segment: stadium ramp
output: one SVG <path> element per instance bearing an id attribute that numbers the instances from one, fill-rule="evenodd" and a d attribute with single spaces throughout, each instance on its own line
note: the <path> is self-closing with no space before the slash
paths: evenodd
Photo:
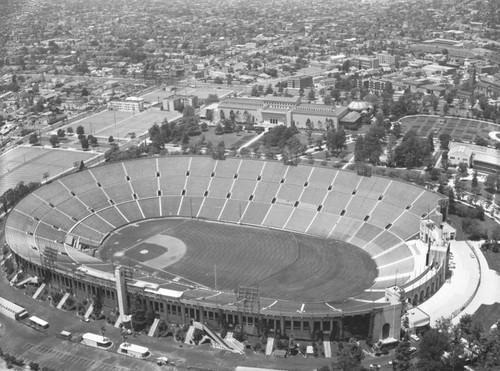
<path id="1" fill-rule="evenodd" d="M 62 298 L 59 303 L 58 303 L 56 308 L 58 309 L 62 309 L 62 307 L 65 303 L 67 299 L 68 299 L 70 295 L 69 293 L 65 293 L 63 297 Z"/>
<path id="2" fill-rule="evenodd" d="M 323 344 L 324 344 L 324 348 L 325 358 L 331 358 L 332 356 L 331 349 L 331 345 L 330 341 L 324 341 Z"/>
<path id="3" fill-rule="evenodd" d="M 37 299 L 37 298 L 46 286 L 46 284 L 44 283 L 42 283 L 33 296 L 33 299 Z"/>
<path id="4" fill-rule="evenodd" d="M 240 353 L 239 349 L 235 349 L 232 347 L 224 340 L 217 334 L 206 325 L 199 322 L 193 322 L 193 327 L 197 328 L 205 332 L 210 338 L 214 347 L 225 350 L 235 353 Z"/>
<path id="5" fill-rule="evenodd" d="M 159 318 L 155 318 L 153 323 L 148 333 L 148 334 L 149 337 L 153 337 L 155 334 L 160 321 L 160 319 Z"/>
<path id="6" fill-rule="evenodd" d="M 272 355 L 274 347 L 274 337 L 268 337 L 266 345 L 266 350 L 265 354 L 269 356 Z"/>

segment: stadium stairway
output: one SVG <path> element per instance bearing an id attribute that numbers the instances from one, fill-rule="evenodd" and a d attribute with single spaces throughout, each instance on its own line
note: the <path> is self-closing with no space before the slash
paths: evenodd
<path id="1" fill-rule="evenodd" d="M 160 321 L 160 319 L 159 318 L 155 318 L 153 323 L 148 333 L 149 338 L 150 337 L 154 337 L 155 334 Z"/>
<path id="2" fill-rule="evenodd" d="M 186 334 L 184 343 L 189 344 L 193 343 L 192 342 L 192 338 L 194 333 L 195 327 L 196 326 L 190 326 Z"/>
<path id="3" fill-rule="evenodd" d="M 228 332 L 225 338 L 224 339 L 228 345 L 232 346 L 235 352 L 236 351 L 237 351 L 242 354 L 245 354 L 245 350 L 244 352 L 245 347 L 240 341 L 236 340 L 233 336 L 233 332 Z"/>
<path id="4" fill-rule="evenodd" d="M 193 321 L 193 325 L 194 327 L 199 329 L 203 331 L 209 336 L 212 341 L 212 346 L 217 349 L 221 349 L 229 351 L 235 353 L 239 353 L 239 350 L 236 349 L 236 350 L 231 347 L 232 344 L 230 345 L 217 334 L 206 325 L 202 323 Z"/>
<path id="5" fill-rule="evenodd" d="M 89 319 L 89 317 L 93 311 L 93 302 L 92 302 L 86 312 L 85 311 L 84 319 L 87 320 Z"/>
<path id="6" fill-rule="evenodd" d="M 46 286 L 46 284 L 44 283 L 42 283 L 33 296 L 33 299 L 37 299 L 37 298 Z"/>
<path id="7" fill-rule="evenodd" d="M 62 298 L 59 303 L 58 303 L 56 308 L 58 309 L 62 309 L 62 307 L 70 295 L 69 293 L 65 293 L 63 297 Z"/>
<path id="8" fill-rule="evenodd" d="M 324 344 L 324 348 L 325 358 L 331 358 L 332 356 L 331 348 L 331 344 L 330 341 L 324 341 L 323 344 Z"/>
<path id="9" fill-rule="evenodd" d="M 272 337 L 268 337 L 266 346 L 266 350 L 265 354 L 269 356 L 273 354 L 272 353 L 274 348 L 274 340 L 276 340 Z"/>

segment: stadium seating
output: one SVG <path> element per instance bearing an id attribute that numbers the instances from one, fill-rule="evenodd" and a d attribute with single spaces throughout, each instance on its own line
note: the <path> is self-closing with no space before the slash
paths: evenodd
<path id="1" fill-rule="evenodd" d="M 352 237 L 348 242 L 357 246 L 361 247 L 365 246 L 368 242 L 372 240 L 384 230 L 370 223 L 363 223 L 359 229 Z"/>
<path id="2" fill-rule="evenodd" d="M 160 207 L 159 198 L 157 197 L 152 197 L 154 198 L 150 198 L 140 199 L 138 201 L 140 206 L 146 218 L 153 218 L 160 217 Z"/>
<path id="3" fill-rule="evenodd" d="M 33 217 L 39 219 L 43 218 L 51 209 L 51 207 L 41 199 L 32 194 L 30 194 L 24 198 L 16 205 L 16 209 Z"/>
<path id="4" fill-rule="evenodd" d="M 101 209 L 110 205 L 108 197 L 104 193 L 101 188 L 97 188 L 97 189 L 78 195 L 79 199 L 88 207 L 97 211 Z"/>
<path id="5" fill-rule="evenodd" d="M 187 197 L 187 196 L 182 198 L 182 200 L 180 208 L 178 214 L 180 216 L 194 218 L 198 213 L 203 202 L 204 198 L 205 197 Z"/>
<path id="6" fill-rule="evenodd" d="M 300 208 L 312 208 L 316 210 L 318 206 L 322 204 L 327 194 L 327 189 L 321 189 L 306 187 L 303 191 L 299 201 L 300 201 Z"/>
<path id="7" fill-rule="evenodd" d="M 148 178 L 133 180 L 130 183 L 132 187 L 133 193 L 137 194 L 139 199 L 143 198 L 156 197 L 158 196 L 158 178 Z"/>
<path id="8" fill-rule="evenodd" d="M 309 182 L 308 187 L 326 190 L 334 183 L 334 180 L 338 174 L 338 170 L 314 167 L 312 172 L 309 178 Z"/>
<path id="9" fill-rule="evenodd" d="M 157 165 L 157 160 L 145 159 L 138 160 L 132 161 L 127 161 L 123 163 L 125 170 L 126 175 L 128 175 L 132 181 L 135 180 L 139 180 L 151 178 L 156 178 L 158 170 Z"/>
<path id="10" fill-rule="evenodd" d="M 178 215 L 179 207 L 181 203 L 182 197 L 180 196 L 165 196 L 160 198 L 161 204 L 161 216 L 176 216 Z"/>
<path id="11" fill-rule="evenodd" d="M 205 192 L 208 190 L 210 182 L 212 178 L 209 176 L 200 176 L 190 175 L 187 179 L 186 187 L 185 188 L 186 192 L 186 196 L 204 196 Z"/>
<path id="12" fill-rule="evenodd" d="M 295 185 L 296 186 L 303 187 L 308 180 L 312 172 L 313 167 L 308 167 L 290 166 L 286 174 L 285 184 Z"/>
<path id="13" fill-rule="evenodd" d="M 213 220 L 217 220 L 221 213 L 227 199 L 222 198 L 206 197 L 198 213 L 197 217 L 209 219 Z"/>
<path id="14" fill-rule="evenodd" d="M 56 209 L 52 209 L 41 219 L 44 223 L 56 227 L 65 231 L 69 231 L 71 229 L 75 222 L 66 215 L 62 213 Z"/>
<path id="15" fill-rule="evenodd" d="M 390 204 L 396 206 L 400 209 L 404 209 L 409 205 L 413 203 L 422 192 L 422 189 L 413 186 L 411 187 L 404 183 L 396 182 L 392 182 L 388 188 L 385 194 L 383 199 L 384 203 Z"/>
<path id="16" fill-rule="evenodd" d="M 231 192 L 234 181 L 234 178 L 223 178 L 213 177 L 208 188 L 209 194 L 210 197 L 223 198 L 227 198 L 227 195 Z"/>
<path id="17" fill-rule="evenodd" d="M 255 180 L 243 179 L 242 180 L 239 176 L 238 179 L 235 179 L 234 184 L 231 191 L 231 198 L 234 199 L 245 200 L 249 200 L 250 195 L 252 195 L 258 183 Z"/>
<path id="18" fill-rule="evenodd" d="M 250 180 L 255 182 L 262 172 L 263 168 L 266 163 L 261 161 L 251 160 L 242 161 L 238 171 L 238 179 L 243 179 Z"/>
<path id="19" fill-rule="evenodd" d="M 235 174 L 239 173 L 238 172 L 238 168 L 240 167 L 241 161 L 217 161 L 214 172 L 215 174 L 215 178 L 225 178 L 234 179 Z"/>
<path id="20" fill-rule="evenodd" d="M 71 193 L 60 183 L 56 181 L 57 182 L 53 182 L 53 187 L 41 187 L 34 191 L 34 194 L 43 200 L 56 206 L 72 197 Z"/>
<path id="21" fill-rule="evenodd" d="M 103 192 L 106 194 L 107 198 L 113 200 L 116 204 L 124 202 L 133 200 L 133 191 L 128 181 L 107 186 L 102 188 Z"/>
<path id="22" fill-rule="evenodd" d="M 330 233 L 330 237 L 343 241 L 347 240 L 359 229 L 363 222 L 359 220 L 353 219 L 345 216 L 340 218 L 335 227 Z"/>
<path id="23" fill-rule="evenodd" d="M 277 193 L 276 198 L 276 203 L 288 204 L 292 206 L 299 200 L 301 195 L 304 188 L 303 185 L 301 186 L 282 184 Z"/>
<path id="24" fill-rule="evenodd" d="M 201 177 L 210 177 L 215 171 L 216 163 L 209 157 L 196 157 L 191 161 L 189 169 L 190 176 Z"/>
<path id="25" fill-rule="evenodd" d="M 435 209 L 437 204 L 440 197 L 438 194 L 434 194 L 429 192 L 422 192 L 416 200 L 412 203 L 412 207 L 408 210 L 417 216 L 420 217 L 425 214 L 429 214 L 433 210 Z"/>
<path id="26" fill-rule="evenodd" d="M 370 222 L 382 228 L 384 228 L 391 223 L 401 214 L 404 209 L 402 209 L 396 206 L 387 203 L 383 202 L 378 202 L 370 215 Z"/>
<path id="27" fill-rule="evenodd" d="M 96 213 L 98 215 L 108 223 L 112 225 L 116 228 L 129 222 L 118 210 L 115 206 L 110 206 L 102 210 Z"/>
<path id="28" fill-rule="evenodd" d="M 110 232 L 114 229 L 112 225 L 105 220 L 101 219 L 98 215 L 94 214 L 93 214 L 88 217 L 84 219 L 81 223 L 90 228 L 104 235 Z"/>
<path id="29" fill-rule="evenodd" d="M 125 217 L 125 218 L 131 222 L 137 221 L 139 220 L 144 219 L 144 217 L 136 201 L 129 201 L 131 202 L 127 202 L 117 205 L 116 206 Z"/>
<path id="30" fill-rule="evenodd" d="M 74 197 L 63 202 L 57 206 L 57 209 L 66 214 L 77 221 L 82 219 L 90 214 L 90 212 L 86 206 L 78 198 Z"/>
<path id="31" fill-rule="evenodd" d="M 306 233 L 326 238 L 330 235 L 330 233 L 338 221 L 340 216 L 331 214 L 324 212 L 318 212 L 317 214 L 306 231 Z"/>
<path id="32" fill-rule="evenodd" d="M 253 201 L 248 204 L 248 206 L 243 215 L 241 222 L 247 224 L 257 225 L 261 225 L 268 212 L 271 205 L 270 203 L 265 203 Z"/>
<path id="33" fill-rule="evenodd" d="M 384 194 L 387 188 L 392 181 L 388 179 L 379 177 L 363 177 L 358 185 L 356 194 L 359 196 L 366 197 L 372 199 L 377 199 Z"/>
<path id="34" fill-rule="evenodd" d="M 97 246 L 108 233 L 120 226 L 147 218 L 182 216 L 192 218 L 201 218 L 275 228 L 345 241 L 362 248 L 372 256 L 381 271 L 373 288 L 382 288 L 398 274 L 400 280 L 407 280 L 414 268 L 413 252 L 402 242 L 418 233 L 421 215 L 435 209 L 441 196 L 413 185 L 379 177 L 362 177 L 353 172 L 309 166 L 287 166 L 280 162 L 269 162 L 236 159 L 216 160 L 206 157 L 171 156 L 114 163 L 71 174 L 37 190 L 20 201 L 8 218 L 6 228 L 9 240 L 17 244 L 61 247 L 67 233 L 80 238 L 82 242 Z"/>
<path id="35" fill-rule="evenodd" d="M 377 200 L 365 197 L 355 195 L 351 199 L 349 203 L 346 207 L 346 211 L 345 215 L 354 219 L 363 220 L 373 209 L 377 203 Z"/>
<path id="36" fill-rule="evenodd" d="M 380 254 L 373 257 L 378 266 L 384 266 L 394 262 L 408 258 L 412 256 L 412 253 L 406 244 L 403 243 L 398 245 L 394 246 L 387 250 L 386 250 Z"/>
<path id="37" fill-rule="evenodd" d="M 316 210 L 304 209 L 298 208 L 294 208 L 294 209 L 288 221 L 285 226 L 285 229 L 292 231 L 296 231 L 299 232 L 304 233 L 310 224 L 313 220 L 317 213 Z"/>
<path id="38" fill-rule="evenodd" d="M 279 183 L 283 178 L 284 180 L 288 167 L 280 162 L 266 162 L 261 174 L 262 180 L 266 182 L 270 182 Z"/>
<path id="39" fill-rule="evenodd" d="M 96 167 L 89 170 L 89 171 L 94 177 L 103 187 L 117 183 L 122 183 L 126 178 L 125 170 L 122 163 L 114 163 L 109 166 L 101 167 Z"/>
<path id="40" fill-rule="evenodd" d="M 418 233 L 418 230 L 415 229 L 415 226 L 420 224 L 420 218 L 414 214 L 408 211 L 404 211 L 394 222 L 393 226 L 389 230 L 397 236 L 404 240 L 408 239 Z"/>
<path id="41" fill-rule="evenodd" d="M 364 248 L 369 254 L 373 256 L 379 254 L 388 249 L 401 243 L 403 241 L 390 232 L 385 230 L 368 244 Z"/>
<path id="42" fill-rule="evenodd" d="M 358 176 L 353 172 L 344 171 L 340 171 L 335 179 L 334 184 L 333 184 L 336 192 L 352 194 L 353 190 L 356 190 L 357 186 L 361 179 L 362 178 Z"/>
<path id="43" fill-rule="evenodd" d="M 180 196 L 185 187 L 186 181 L 186 175 L 164 176 L 160 176 L 160 189 L 163 195 Z"/>
<path id="44" fill-rule="evenodd" d="M 97 182 L 93 176 L 88 171 L 84 171 L 73 174 L 69 177 L 64 177 L 59 180 L 70 192 L 74 192 L 75 194 L 79 195 L 98 188 Z"/>
<path id="45" fill-rule="evenodd" d="M 351 194 L 343 193 L 339 193 L 335 191 L 330 191 L 327 196 L 322 206 L 322 211 L 330 213 L 336 215 L 340 215 L 347 205 L 350 200 L 352 196 Z"/>
<path id="46" fill-rule="evenodd" d="M 280 187 L 280 183 L 263 181 L 259 181 L 257 185 L 255 192 L 253 201 L 271 203 L 274 198 L 276 198 L 276 195 Z"/>
<path id="47" fill-rule="evenodd" d="M 273 204 L 262 224 L 264 226 L 276 228 L 282 228 L 284 227 L 294 208 L 289 206 Z"/>
<path id="48" fill-rule="evenodd" d="M 165 177 L 185 176 L 187 171 L 189 170 L 189 166 L 191 162 L 192 158 L 190 157 L 177 156 L 173 157 L 161 157 L 157 159 L 158 163 L 158 170 L 160 173 L 160 177 L 167 178 Z M 195 162 L 198 158 L 194 158 Z"/>
<path id="49" fill-rule="evenodd" d="M 241 217 L 246 208 L 248 204 L 248 201 L 228 199 L 226 204 L 218 220 L 224 221 L 233 222 L 240 222 Z"/>

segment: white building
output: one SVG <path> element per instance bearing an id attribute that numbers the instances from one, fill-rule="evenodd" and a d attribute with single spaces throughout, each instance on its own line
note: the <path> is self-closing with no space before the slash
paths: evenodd
<path id="1" fill-rule="evenodd" d="M 108 106 L 112 109 L 120 111 L 133 112 L 140 112 L 144 110 L 144 99 L 140 97 L 129 97 L 124 100 L 120 101 L 110 101 Z"/>

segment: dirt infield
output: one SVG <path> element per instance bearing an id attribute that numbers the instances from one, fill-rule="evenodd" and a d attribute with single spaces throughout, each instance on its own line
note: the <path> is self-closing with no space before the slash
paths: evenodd
<path id="1" fill-rule="evenodd" d="M 157 277 L 180 277 L 204 286 L 214 287 L 216 269 L 217 273 L 217 287 L 227 290 L 234 290 L 238 285 L 259 287 L 262 296 L 290 300 L 308 302 L 319 302 L 344 299 L 352 296 L 369 287 L 374 281 L 377 271 L 376 265 L 367 253 L 356 247 L 346 243 L 282 231 L 179 218 L 167 218 L 144 221 L 135 225 L 129 225 L 112 234 L 103 245 L 101 254 L 105 256 L 112 254 L 123 264 L 149 271 Z"/>

